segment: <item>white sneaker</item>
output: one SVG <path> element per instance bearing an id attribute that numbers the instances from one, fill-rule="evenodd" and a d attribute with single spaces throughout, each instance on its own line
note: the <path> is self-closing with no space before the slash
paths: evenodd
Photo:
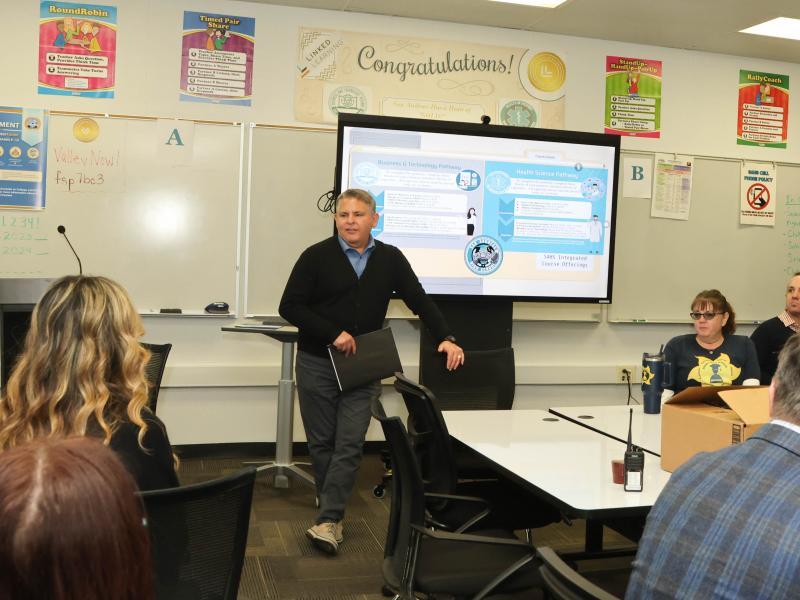
<path id="1" fill-rule="evenodd" d="M 306 531 L 306 536 L 311 540 L 312 544 L 322 551 L 332 555 L 336 554 L 338 550 L 338 545 L 341 534 L 337 523 L 326 522 L 314 525 Z"/>
<path id="2" fill-rule="evenodd" d="M 335 523 L 336 527 L 335 532 L 335 538 L 338 545 L 342 544 L 343 540 L 343 521 L 338 521 L 340 522 Z"/>

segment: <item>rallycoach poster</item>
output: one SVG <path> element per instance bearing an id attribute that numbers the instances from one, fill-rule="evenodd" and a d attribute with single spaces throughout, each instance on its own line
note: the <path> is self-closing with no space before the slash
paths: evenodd
<path id="1" fill-rule="evenodd" d="M 604 129 L 605 133 L 639 137 L 660 138 L 661 124 L 662 61 L 615 56 L 606 56 L 606 85 Z"/>
<path id="2" fill-rule="evenodd" d="M 117 21 L 116 7 L 90 4 L 43 1 L 40 5 L 38 80 L 38 94 L 63 95 L 102 98 L 114 98 Z"/>
<path id="3" fill-rule="evenodd" d="M 200 102 L 247 106 L 251 105 L 253 79 L 253 59 L 255 39 L 255 18 L 186 11 L 184 15 L 182 42 L 182 53 L 179 97 L 181 101 Z"/>
<path id="4" fill-rule="evenodd" d="M 737 144 L 775 148 L 786 148 L 788 140 L 789 84 L 789 76 L 755 71 L 740 70 L 738 94 Z"/>
<path id="5" fill-rule="evenodd" d="M 493 124 L 564 129 L 566 66 L 562 58 L 549 48 L 522 49 L 483 45 L 470 42 L 439 40 L 310 28 L 300 28 L 299 36 L 294 108 L 295 118 L 299 121 L 319 123 L 336 123 L 340 112 L 481 123 L 481 115 L 489 115 Z"/>

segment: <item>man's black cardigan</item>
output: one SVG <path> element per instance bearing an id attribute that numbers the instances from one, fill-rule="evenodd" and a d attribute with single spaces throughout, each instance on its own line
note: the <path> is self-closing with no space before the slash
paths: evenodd
<path id="1" fill-rule="evenodd" d="M 299 329 L 298 349 L 319 356 L 328 357 L 327 348 L 343 330 L 354 336 L 381 329 L 392 292 L 396 291 L 410 309 L 419 316 L 437 340 L 442 341 L 451 333 L 443 316 L 431 299 L 427 296 L 407 260 L 398 248 L 375 240 L 375 245 L 360 280 L 339 244 L 335 235 L 309 247 L 301 254 L 292 271 L 280 302 L 279 314 Z"/>

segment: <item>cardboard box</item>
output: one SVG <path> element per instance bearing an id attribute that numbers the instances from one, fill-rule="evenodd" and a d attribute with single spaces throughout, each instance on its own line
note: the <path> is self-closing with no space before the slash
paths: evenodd
<path id="1" fill-rule="evenodd" d="M 661 469 L 671 472 L 699 452 L 712 451 L 742 442 L 770 420 L 768 387 L 721 386 L 717 387 L 691 387 L 672 397 L 662 406 Z"/>

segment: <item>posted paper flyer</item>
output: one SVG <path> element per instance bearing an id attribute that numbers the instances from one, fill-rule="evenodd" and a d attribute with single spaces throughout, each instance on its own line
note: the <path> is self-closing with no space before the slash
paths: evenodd
<path id="1" fill-rule="evenodd" d="M 116 7 L 90 4 L 76 4 L 61 2 L 43 1 L 40 5 L 38 80 L 38 92 L 42 94 L 80 96 L 99 98 L 114 98 L 116 51 L 117 20 Z"/>
<path id="2" fill-rule="evenodd" d="M 30 109 L 11 107 L 0 107 L 0 208 L 29 209 L 43 209 L 45 205 L 45 180 L 47 157 L 48 119 L 46 111 L 39 109 Z"/>
<path id="3" fill-rule="evenodd" d="M 655 154 L 655 168 L 654 187 L 651 204 L 651 217 L 667 218 L 681 220 L 688 220 L 691 204 L 693 161 L 691 157 L 662 154 Z"/>
<path id="4" fill-rule="evenodd" d="M 775 226 L 775 208 L 777 203 L 776 186 L 776 167 L 769 163 L 755 163 L 743 162 L 741 168 L 740 224 Z"/>
<path id="5" fill-rule="evenodd" d="M 740 70 L 738 102 L 737 137 L 737 144 L 777 148 L 786 148 L 788 139 L 789 87 L 789 76 L 768 73 Z"/>
<path id="6" fill-rule="evenodd" d="M 660 138 L 661 116 L 662 61 L 614 56 L 606 56 L 605 133 L 629 136 Z"/>
<path id="7" fill-rule="evenodd" d="M 299 37 L 294 113 L 298 121 L 320 123 L 336 123 L 340 112 L 480 123 L 482 115 L 490 115 L 493 124 L 564 129 L 566 65 L 560 56 L 548 49 L 526 49 L 491 46 L 468 42 L 399 37 L 388 35 L 302 28 Z"/>
<path id="8" fill-rule="evenodd" d="M 250 106 L 252 97 L 255 18 L 185 11 L 183 26 L 180 95 L 180 100 L 198 102 Z"/>

